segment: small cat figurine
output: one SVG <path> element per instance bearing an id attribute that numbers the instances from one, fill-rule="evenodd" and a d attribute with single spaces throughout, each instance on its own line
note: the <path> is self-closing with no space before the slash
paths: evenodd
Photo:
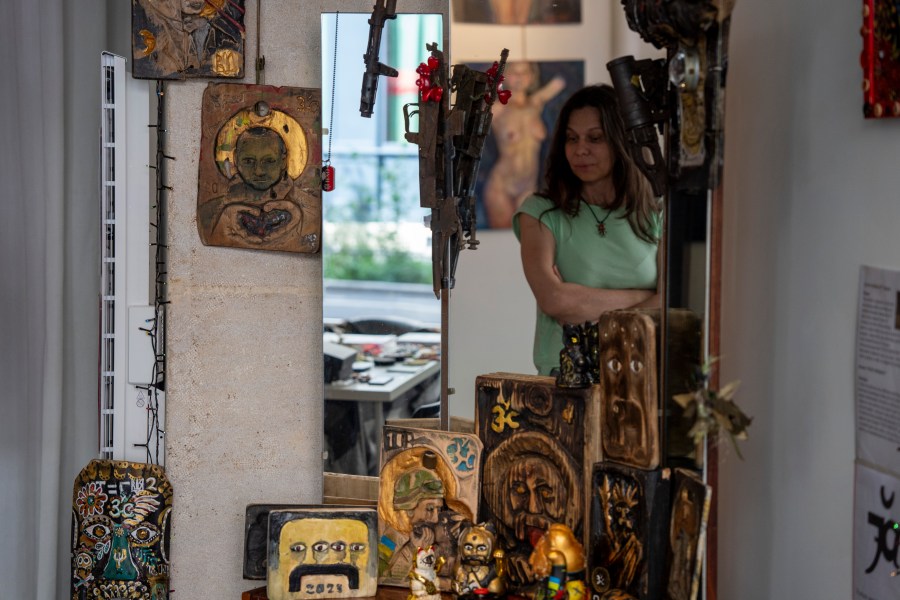
<path id="1" fill-rule="evenodd" d="M 415 565 L 408 575 L 410 582 L 410 594 L 407 600 L 440 600 L 440 591 L 437 585 L 437 574 L 445 563 L 445 557 L 435 557 L 434 545 L 424 548 L 418 547 L 416 555 Z"/>

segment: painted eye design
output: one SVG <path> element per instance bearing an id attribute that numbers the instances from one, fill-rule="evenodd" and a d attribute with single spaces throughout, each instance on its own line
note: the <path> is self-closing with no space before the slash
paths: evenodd
<path id="1" fill-rule="evenodd" d="M 293 552 L 304 552 L 307 550 L 307 546 L 303 542 L 299 542 L 294 544 L 290 546 L 290 550 Z"/>
<path id="2" fill-rule="evenodd" d="M 466 543 L 464 547 L 467 552 L 471 552 L 473 550 L 473 546 L 474 545 Z"/>
<path id="3" fill-rule="evenodd" d="M 328 541 L 319 541 L 312 546 L 313 552 L 326 552 L 329 547 Z"/>
<path id="4" fill-rule="evenodd" d="M 346 548 L 347 546 L 345 542 L 341 541 L 338 541 L 331 544 L 331 549 L 336 552 L 343 552 Z"/>
<path id="5" fill-rule="evenodd" d="M 485 552 L 487 549 L 486 545 L 481 544 L 483 545 L 477 545 L 477 550 L 480 552 Z"/>
<path id="6" fill-rule="evenodd" d="M 80 552 L 76 556 L 75 560 L 77 568 L 91 568 L 93 564 L 93 560 L 89 553 Z"/>
<path id="7" fill-rule="evenodd" d="M 93 541 L 100 542 L 104 540 L 110 536 L 111 530 L 108 526 L 102 523 L 91 523 L 93 524 L 86 525 L 83 530 L 84 535 Z"/>
<path id="8" fill-rule="evenodd" d="M 612 372 L 617 374 L 621 371 L 622 367 L 622 363 L 616 358 L 612 358 L 607 362 L 607 366 Z"/>
<path id="9" fill-rule="evenodd" d="M 353 552 L 360 552 L 364 551 L 366 547 L 365 544 L 361 543 L 351 543 L 349 546 L 350 551 Z"/>
<path id="10" fill-rule="evenodd" d="M 636 374 L 642 372 L 644 365 L 642 361 L 636 359 L 632 359 L 629 364 L 631 371 Z"/>
<path id="11" fill-rule="evenodd" d="M 129 537 L 133 544 L 139 547 L 148 547 L 155 543 L 160 536 L 159 530 L 151 524 L 147 523 L 142 523 L 131 531 L 129 533 Z"/>

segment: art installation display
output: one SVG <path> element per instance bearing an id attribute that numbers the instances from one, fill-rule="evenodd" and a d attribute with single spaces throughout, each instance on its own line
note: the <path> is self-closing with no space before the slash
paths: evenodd
<path id="1" fill-rule="evenodd" d="M 473 524 L 478 511 L 482 446 L 476 435 L 389 426 L 383 428 L 378 510 L 379 522 L 378 567 L 379 585 L 410 586 L 408 575 L 416 565 L 419 549 L 432 548 L 436 556 L 444 561 L 437 568 L 437 589 L 449 592 L 455 571 L 458 542 L 461 531 Z"/>
<path id="2" fill-rule="evenodd" d="M 463 600 L 474 600 L 478 598 L 492 599 L 506 596 L 506 571 L 505 552 L 497 546 L 494 527 L 486 522 L 466 528 L 460 535 L 458 545 L 457 566 L 452 588 L 454 593 Z"/>
<path id="3" fill-rule="evenodd" d="M 329 598 L 349 598 L 373 596 L 377 589 L 377 512 L 370 508 L 308 508 L 300 509 L 272 510 L 269 514 L 268 528 L 267 595 L 270 600 L 287 600 Z"/>
<path id="4" fill-rule="evenodd" d="M 217 78 L 240 78 L 244 76 L 245 51 L 244 0 L 132 0 L 132 68 L 134 77 L 152 79 Z"/>
<path id="5" fill-rule="evenodd" d="M 591 501 L 588 582 L 595 597 L 606 599 L 617 598 L 624 593 L 640 600 L 653 600 L 662 597 L 666 574 L 662 557 L 666 553 L 671 481 L 670 469 L 643 470 L 607 463 L 595 465 L 591 486 Z"/>
<path id="6" fill-rule="evenodd" d="M 79 474 L 74 482 L 72 516 L 72 565 L 71 600 L 103 598 L 126 598 L 136 600 L 166 600 L 169 594 L 169 541 L 173 493 L 170 483 L 161 467 L 147 464 L 96 459 L 90 462 Z"/>
<path id="7" fill-rule="evenodd" d="M 583 538 L 587 498 L 584 482 L 592 464 L 600 459 L 599 441 L 596 437 L 600 409 L 599 388 L 575 389 L 558 389 L 553 378 L 505 373 L 494 373 L 476 378 L 476 432 L 484 444 L 485 457 L 483 473 L 481 520 L 493 522 L 497 528 L 499 548 L 506 552 L 509 585 L 511 592 L 533 591 L 537 580 L 528 561 L 537 539 L 554 523 L 565 524 L 579 540 Z"/>
<path id="8" fill-rule="evenodd" d="M 704 483 L 696 473 L 683 469 L 675 469 L 673 481 L 673 496 L 670 525 L 668 533 L 668 574 L 667 593 L 670 600 L 696 600 L 699 590 L 705 535 L 709 514 L 712 492 L 712 488 Z"/>
<path id="9" fill-rule="evenodd" d="M 319 252 L 321 240 L 321 112 L 320 89 L 229 84 L 209 84 L 203 95 L 201 146 L 197 208 L 197 225 L 200 238 L 205 245 L 309 253 Z"/>

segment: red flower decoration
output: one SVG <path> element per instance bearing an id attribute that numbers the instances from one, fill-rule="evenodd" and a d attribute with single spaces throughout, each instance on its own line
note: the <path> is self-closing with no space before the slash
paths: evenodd
<path id="1" fill-rule="evenodd" d="M 426 62 L 421 63 L 415 70 L 421 77 L 416 80 L 416 84 L 420 91 L 422 101 L 429 101 L 438 102 L 442 99 L 443 87 L 432 84 L 432 79 L 435 71 L 440 67 L 440 61 L 434 56 L 428 58 Z"/>
<path id="2" fill-rule="evenodd" d="M 488 77 L 488 87 L 491 89 L 497 89 L 497 98 L 501 104 L 506 105 L 512 95 L 511 91 L 499 89 L 505 78 L 502 74 L 498 76 L 499 64 L 496 60 L 491 67 L 485 72 Z M 485 94 L 485 102 L 489 104 L 493 102 L 490 91 Z"/>
<path id="3" fill-rule="evenodd" d="M 87 517 L 96 514 L 98 515 L 103 513 L 103 509 L 108 497 L 103 491 L 103 487 L 102 482 L 90 482 L 83 486 L 79 491 L 76 500 L 76 504 L 82 517 Z"/>

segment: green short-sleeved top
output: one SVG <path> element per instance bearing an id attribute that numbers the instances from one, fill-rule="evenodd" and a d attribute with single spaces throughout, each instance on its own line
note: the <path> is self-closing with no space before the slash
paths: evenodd
<path id="1" fill-rule="evenodd" d="M 516 237 L 520 236 L 519 214 L 523 213 L 540 220 L 552 233 L 556 241 L 555 262 L 564 281 L 596 288 L 613 289 L 655 289 L 657 285 L 657 244 L 644 241 L 637 237 L 624 215 L 624 208 L 613 211 L 605 221 L 606 235 L 601 237 L 597 229 L 597 219 L 603 220 L 607 210 L 594 207 L 595 217 L 583 203 L 576 217 L 571 217 L 559 209 L 553 209 L 552 200 L 533 195 L 528 197 L 514 215 L 513 226 Z M 559 365 L 559 353 L 563 346 L 561 325 L 538 308 L 534 342 L 533 358 L 539 374 L 546 375 Z M 662 218 L 658 212 L 653 218 L 653 236 L 661 238 Z"/>

